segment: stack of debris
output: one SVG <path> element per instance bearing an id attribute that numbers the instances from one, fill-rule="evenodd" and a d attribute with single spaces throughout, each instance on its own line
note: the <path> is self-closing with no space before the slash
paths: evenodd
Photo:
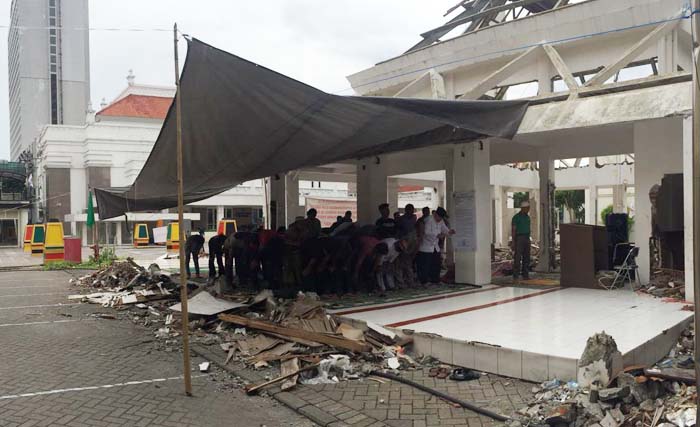
<path id="1" fill-rule="evenodd" d="M 657 297 L 666 298 L 671 298 L 674 300 L 685 301 L 685 292 L 684 273 L 683 271 L 667 269 L 656 269 L 651 272 L 649 283 L 645 286 L 642 287 L 641 291 Z"/>
<path id="2" fill-rule="evenodd" d="M 492 265 L 491 263 L 492 276 L 496 277 L 507 276 L 511 276 L 513 273 L 513 250 L 509 248 L 494 248 L 492 252 Z M 530 248 L 530 266 L 533 267 L 537 265 L 539 260 L 540 248 L 539 244 L 532 242 Z"/>
<path id="3" fill-rule="evenodd" d="M 370 324 L 363 328 L 343 322 L 325 311 L 321 302 L 301 293 L 294 301 L 275 301 L 270 293 L 262 292 L 249 305 L 235 314 L 221 314 L 217 317 L 226 324 L 235 325 L 232 334 L 229 330 L 221 334 L 222 339 L 221 348 L 228 353 L 226 363 L 235 358 L 257 368 L 266 368 L 273 362 L 279 362 L 281 375 L 261 385 L 249 387 L 247 392 L 252 393 L 265 386 L 284 381 L 282 389 L 292 387 L 298 379 L 306 384 L 332 383 L 347 379 L 353 379 L 379 368 L 397 369 L 417 364 L 403 350 L 410 340 L 399 338 L 396 334 L 377 325 Z"/>
<path id="4" fill-rule="evenodd" d="M 623 369 L 615 368 L 619 355 L 613 338 L 603 333 L 591 337 L 579 363 L 578 381 L 563 383 L 555 379 L 533 388 L 535 399 L 527 407 L 520 409 L 508 423 L 511 427 L 532 425 L 617 427 L 622 426 L 676 426 L 683 427 L 695 425 L 695 400 L 697 396 L 694 370 L 661 366 L 664 362 L 653 367 L 633 366 Z M 689 339 L 692 346 L 692 329 L 685 332 L 672 354 L 678 351 L 680 346 L 687 355 Z"/>
<path id="5" fill-rule="evenodd" d="M 145 269 L 128 258 L 126 261 L 116 261 L 107 267 L 85 276 L 70 280 L 72 285 L 99 291 L 86 294 L 69 295 L 69 300 L 78 300 L 101 305 L 107 307 L 112 307 L 130 304 L 136 304 L 165 299 L 179 298 L 179 284 L 173 281 L 169 275 L 162 273 L 158 265 L 154 264 Z M 189 289 L 194 289 L 197 285 L 192 285 Z"/>

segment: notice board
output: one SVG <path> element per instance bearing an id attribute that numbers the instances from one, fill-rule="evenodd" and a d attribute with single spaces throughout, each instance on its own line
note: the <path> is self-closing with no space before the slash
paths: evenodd
<path id="1" fill-rule="evenodd" d="M 473 252 L 477 250 L 476 234 L 475 201 L 475 191 L 468 191 L 466 192 L 455 192 L 453 197 L 454 199 L 454 209 L 451 224 L 455 231 L 453 238 L 453 246 L 455 251 L 460 252 Z"/>

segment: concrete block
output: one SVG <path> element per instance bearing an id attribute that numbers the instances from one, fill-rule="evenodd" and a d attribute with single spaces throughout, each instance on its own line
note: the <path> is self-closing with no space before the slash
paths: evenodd
<path id="1" fill-rule="evenodd" d="M 453 344 L 453 351 L 452 364 L 473 369 L 475 368 L 475 347 L 473 344 L 465 342 L 455 341 Z"/>
<path id="2" fill-rule="evenodd" d="M 548 366 L 548 356 L 542 354 L 523 351 L 522 354 L 522 378 L 526 380 L 537 382 L 542 382 L 546 381 L 550 378 Z"/>
<path id="3" fill-rule="evenodd" d="M 522 374 L 522 351 L 502 347 L 497 349 L 498 367 L 498 374 L 509 377 L 517 378 L 521 378 Z"/>
<path id="4" fill-rule="evenodd" d="M 474 344 L 475 348 L 475 369 L 491 373 L 498 374 L 498 348 L 491 346 L 479 344 Z"/>
<path id="5" fill-rule="evenodd" d="M 436 337 L 432 338 L 431 349 L 431 355 L 437 359 L 444 363 L 451 364 L 453 363 L 453 340 L 445 338 Z"/>

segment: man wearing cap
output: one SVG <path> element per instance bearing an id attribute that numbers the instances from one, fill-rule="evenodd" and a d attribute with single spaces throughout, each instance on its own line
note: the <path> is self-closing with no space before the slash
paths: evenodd
<path id="1" fill-rule="evenodd" d="M 441 256 L 441 252 L 439 244 L 439 239 L 455 233 L 454 230 L 449 229 L 444 220 L 448 217 L 446 210 L 442 207 L 438 207 L 431 216 L 427 217 L 423 222 L 422 230 L 418 253 L 416 257 L 416 261 L 418 277 L 421 285 L 425 285 L 429 282 L 435 284 L 439 283 L 440 279 Z"/>
<path id="2" fill-rule="evenodd" d="M 521 273 L 524 280 L 527 280 L 529 275 L 530 259 L 530 244 L 531 220 L 529 216 L 530 206 L 528 200 L 521 203 L 519 212 L 512 217 L 512 241 L 511 246 L 514 252 L 513 269 L 513 277 L 516 281 Z"/>

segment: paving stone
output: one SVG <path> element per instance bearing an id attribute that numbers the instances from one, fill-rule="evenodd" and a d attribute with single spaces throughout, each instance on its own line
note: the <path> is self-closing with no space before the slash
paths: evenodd
<path id="1" fill-rule="evenodd" d="M 312 405 L 309 405 L 299 408 L 299 412 L 321 426 L 326 426 L 334 422 L 338 421 L 338 419 L 330 414 Z"/>

